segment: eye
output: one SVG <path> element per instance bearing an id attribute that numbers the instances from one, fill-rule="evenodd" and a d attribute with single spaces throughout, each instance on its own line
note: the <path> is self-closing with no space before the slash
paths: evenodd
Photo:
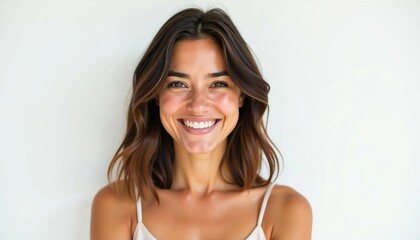
<path id="1" fill-rule="evenodd" d="M 168 84 L 168 88 L 187 88 L 187 85 L 184 83 L 180 81 L 172 81 Z"/>
<path id="2" fill-rule="evenodd" d="M 226 82 L 222 81 L 216 81 L 218 82 L 213 82 L 211 85 L 211 87 L 215 88 L 219 88 L 228 87 L 228 84 Z"/>

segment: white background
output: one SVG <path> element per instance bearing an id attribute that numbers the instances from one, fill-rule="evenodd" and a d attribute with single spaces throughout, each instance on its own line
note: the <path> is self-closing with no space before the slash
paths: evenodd
<path id="1" fill-rule="evenodd" d="M 152 38 L 162 24 L 174 13 L 193 3 L 201 7 L 219 6 L 226 9 L 258 58 L 263 74 L 271 86 L 269 132 L 284 156 L 283 172 L 276 182 L 294 187 L 310 201 L 314 213 L 313 240 L 370 239 L 420 239 L 420 193 L 419 130 L 420 114 L 418 109 L 420 84 L 420 2 L 416 0 L 336 0 L 224 1 L 217 5 L 207 1 L 135 0 L 111 1 L 98 0 L 46 1 L 0 0 L 0 240 L 32 239 L 89 239 L 90 209 L 93 196 L 105 184 L 107 167 L 123 136 L 126 111 L 134 69 Z"/>

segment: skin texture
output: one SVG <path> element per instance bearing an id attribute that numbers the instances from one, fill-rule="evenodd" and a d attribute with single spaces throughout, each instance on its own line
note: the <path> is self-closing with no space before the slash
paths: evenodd
<path id="1" fill-rule="evenodd" d="M 174 139 L 176 152 L 182 151 L 186 154 L 204 154 L 212 151 L 219 154 L 223 154 L 226 143 L 226 138 L 236 125 L 239 115 L 239 105 L 242 105 L 243 98 L 238 87 L 237 88 L 227 74 L 215 77 L 209 74 L 219 73 L 225 70 L 225 65 L 219 48 L 209 39 L 201 40 L 186 40 L 176 43 L 170 66 L 171 72 L 181 73 L 186 76 L 169 76 L 166 82 L 166 86 L 161 92 L 158 100 L 160 108 L 160 115 L 163 126 Z M 206 134 L 192 134 L 186 131 L 183 124 L 179 120 L 181 119 L 192 121 L 206 121 L 219 119 L 214 130 Z"/>
<path id="2" fill-rule="evenodd" d="M 210 78 L 209 74 L 225 71 L 225 64 L 220 50 L 212 40 L 208 39 L 186 40 L 176 43 L 174 49 L 170 66 L 170 70 L 188 75 L 190 77 L 180 77 L 168 76 L 166 86 L 159 95 L 158 101 L 161 120 L 164 127 L 174 140 L 175 157 L 174 178 L 173 189 L 181 189 L 187 186 L 202 194 L 210 190 L 216 185 L 226 185 L 218 170 L 220 161 L 225 151 L 227 143 L 226 138 L 236 125 L 239 117 L 239 109 L 243 101 L 240 91 L 234 84 L 228 75 Z M 192 133 L 181 123 L 181 119 L 192 121 L 217 121 L 212 130 L 204 134 L 198 133 Z"/>
<path id="3" fill-rule="evenodd" d="M 173 185 L 170 189 L 158 190 L 160 205 L 148 193 L 142 202 L 143 216 L 143 223 L 157 239 L 245 239 L 256 226 L 259 210 L 266 187 L 256 187 L 246 191 L 241 191 L 238 186 L 227 183 L 221 176 L 219 165 L 226 148 L 227 137 L 234 128 L 238 120 L 239 110 L 243 103 L 243 96 L 228 75 L 222 74 L 226 69 L 222 53 L 213 40 L 206 38 L 198 40 L 183 40 L 176 43 L 170 65 L 170 73 L 163 88 L 156 100 L 159 107 L 161 120 L 164 127 L 174 140 L 175 156 Z M 262 225 L 267 239 L 303 240 L 311 239 L 312 213 L 310 205 L 304 197 L 290 187 L 276 186 L 271 193 Z M 114 182 L 105 187 L 96 194 L 92 207 L 91 239 L 96 240 L 125 240 L 132 239 L 137 224 L 136 205 L 125 192 L 116 193 L 115 186 L 120 183 Z M 202 130 L 193 130 L 183 125 L 183 120 L 201 122 L 216 122 L 215 126 Z M 229 180 L 229 173 L 222 167 L 223 175 Z"/>

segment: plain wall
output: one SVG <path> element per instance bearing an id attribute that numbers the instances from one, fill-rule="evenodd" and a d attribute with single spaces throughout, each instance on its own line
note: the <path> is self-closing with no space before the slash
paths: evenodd
<path id="1" fill-rule="evenodd" d="M 93 195 L 107 183 L 106 174 L 107 167 L 125 132 L 125 118 L 133 71 L 152 38 L 162 24 L 174 13 L 192 4 L 205 8 L 215 6 L 226 9 L 257 57 L 264 76 L 271 85 L 268 132 L 284 156 L 283 170 L 276 182 L 294 187 L 310 201 L 313 211 L 313 240 L 348 240 L 420 239 L 420 197 L 419 128 L 420 116 L 418 108 L 420 85 L 420 1 L 384 0 L 220 1 L 219 5 L 211 1 L 172 1 L 168 0 L 138 1 L 131 0 L 113 1 L 96 0 L 46 1 L 1 0 L 0 5 L 0 240 L 32 239 L 89 239 L 90 209 Z"/>

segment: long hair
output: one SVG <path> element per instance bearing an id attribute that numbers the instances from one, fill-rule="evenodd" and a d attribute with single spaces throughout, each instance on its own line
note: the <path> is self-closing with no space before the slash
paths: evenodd
<path id="1" fill-rule="evenodd" d="M 227 149 L 220 165 L 220 169 L 225 163 L 231 173 L 233 183 L 239 186 L 244 190 L 256 186 L 264 186 L 277 177 L 279 165 L 276 149 L 267 134 L 263 119 L 264 114 L 268 107 L 268 95 L 270 88 L 269 84 L 264 80 L 252 55 L 246 43 L 227 14 L 222 9 L 212 9 L 205 12 L 199 9 L 189 8 L 174 15 L 164 24 L 155 36 L 135 70 L 133 78 L 133 90 L 128 110 L 127 127 L 125 136 L 113 158 L 108 169 L 108 177 L 109 181 L 116 166 L 117 180 L 122 180 L 126 189 L 133 200 L 145 195 L 144 191 L 149 190 L 157 201 L 159 201 L 156 188 L 167 189 L 172 186 L 172 167 L 174 159 L 174 151 L 173 140 L 163 127 L 160 120 L 159 109 L 155 100 L 163 86 L 168 73 L 172 51 L 176 42 L 185 39 L 192 39 L 211 38 L 217 42 L 223 53 L 227 73 L 245 96 L 243 105 L 240 109 L 238 123 L 228 137 Z M 264 179 L 259 175 L 264 155 L 268 164 L 268 178 Z"/>

